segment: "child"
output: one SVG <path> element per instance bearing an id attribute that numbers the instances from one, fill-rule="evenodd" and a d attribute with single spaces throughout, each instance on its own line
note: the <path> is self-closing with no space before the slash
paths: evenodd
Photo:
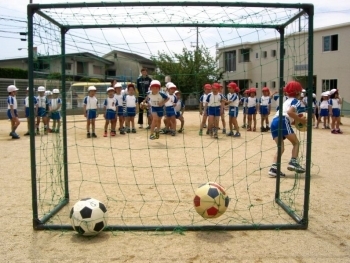
<path id="1" fill-rule="evenodd" d="M 319 117 L 315 128 L 319 128 L 319 123 L 321 122 L 322 116 L 323 118 L 323 129 L 330 129 L 328 120 L 329 114 L 331 110 L 331 105 L 330 105 L 328 100 L 329 96 L 329 93 L 327 92 L 323 92 L 321 95 L 321 100 L 319 104 L 319 109 L 320 109 L 319 113 Z"/>
<path id="2" fill-rule="evenodd" d="M 312 96 L 313 97 L 312 102 L 312 118 L 313 122 L 312 125 L 315 125 L 316 121 L 316 117 L 315 115 L 317 104 L 316 98 L 316 94 L 314 92 Z M 306 93 L 303 99 L 303 103 L 305 106 L 305 111 L 308 112 L 308 97 Z"/>
<path id="3" fill-rule="evenodd" d="M 47 90 L 45 91 L 45 95 L 47 99 L 46 111 L 47 125 L 47 132 L 51 133 L 53 131 L 50 128 L 51 113 L 50 110 L 50 102 L 52 98 L 52 94 L 53 95 L 51 91 Z"/>
<path id="4" fill-rule="evenodd" d="M 206 101 L 208 95 L 211 91 L 212 87 L 210 84 L 205 84 L 203 88 L 204 89 L 204 93 L 203 94 L 200 98 L 199 111 L 200 115 L 203 116 L 202 120 L 200 124 L 200 128 L 199 135 L 202 136 L 202 132 L 203 128 L 206 128 L 206 125 L 208 114 L 207 112 L 203 111 L 205 107 L 207 102 Z M 207 130 L 207 134 L 209 134 L 209 130 Z"/>
<path id="5" fill-rule="evenodd" d="M 17 103 L 16 96 L 18 89 L 16 86 L 12 85 L 11 85 L 7 87 L 7 90 L 9 95 L 7 101 L 8 106 L 7 115 L 11 122 L 11 130 L 10 135 L 12 138 L 13 139 L 18 139 L 20 138 L 18 134 L 16 132 L 17 127 L 20 125 L 20 121 L 18 117 L 17 108 Z"/>
<path id="6" fill-rule="evenodd" d="M 177 102 L 175 108 L 176 115 L 176 119 L 179 119 L 181 124 L 180 129 L 179 128 L 178 133 L 182 133 L 184 130 L 184 119 L 183 115 L 185 110 L 185 105 L 181 97 L 181 92 L 179 91 L 175 91 L 175 94 L 177 98 Z"/>
<path id="7" fill-rule="evenodd" d="M 52 94 L 53 92 L 53 98 L 50 100 L 49 104 L 49 108 L 51 119 L 53 120 L 52 131 L 54 133 L 59 133 L 60 131 L 60 124 L 61 126 L 60 118 L 61 120 L 60 111 L 62 103 L 62 102 L 60 98 L 58 98 L 59 94 L 60 93 L 58 89 L 53 89 Z M 57 129 L 56 127 L 57 124 Z"/>
<path id="8" fill-rule="evenodd" d="M 226 135 L 229 136 L 238 137 L 240 136 L 238 122 L 237 124 L 237 119 L 239 110 L 238 105 L 239 107 L 239 99 L 238 94 L 240 90 L 234 82 L 232 82 L 227 85 L 229 92 L 227 97 L 229 105 L 229 124 L 230 132 Z M 233 131 L 233 127 L 235 128 L 236 132 L 234 135 Z"/>
<path id="9" fill-rule="evenodd" d="M 26 136 L 30 135 L 30 116 L 29 99 L 29 87 L 27 87 L 26 91 L 27 95 L 24 101 L 24 106 L 25 116 L 27 119 L 27 132 L 23 135 Z M 38 115 L 37 114 L 38 105 L 37 100 L 37 99 L 34 95 L 33 99 L 33 103 L 35 108 L 34 112 L 34 116 Z"/>
<path id="10" fill-rule="evenodd" d="M 39 96 L 37 97 L 38 109 L 37 114 L 36 131 L 38 135 L 40 134 L 39 129 L 40 122 L 41 118 L 44 125 L 44 134 L 47 134 L 48 132 L 47 127 L 48 129 L 47 122 L 48 124 L 47 113 L 47 108 L 49 104 L 47 97 L 45 95 L 45 87 L 41 86 L 39 86 L 37 92 L 38 90 Z"/>
<path id="11" fill-rule="evenodd" d="M 132 133 L 136 133 L 134 118 L 139 111 L 139 106 L 137 97 L 135 95 L 135 88 L 134 84 L 130 83 L 129 85 L 128 83 L 128 94 L 124 96 L 125 105 L 126 109 L 126 117 L 125 121 L 126 131 L 128 133 L 130 133 L 130 125 L 131 127 L 131 131 Z"/>
<path id="12" fill-rule="evenodd" d="M 152 122 L 150 131 L 151 131 L 150 140 L 159 139 L 159 131 L 161 123 L 161 120 L 164 114 L 163 106 L 169 99 L 167 95 L 158 91 L 160 91 L 161 83 L 157 80 L 153 80 L 150 84 L 150 91 L 146 98 L 144 102 L 149 102 L 151 106 L 152 118 Z"/>
<path id="13" fill-rule="evenodd" d="M 225 112 L 225 107 L 222 108 L 222 109 L 220 118 L 222 123 L 223 127 L 222 133 L 225 134 L 226 134 L 226 129 Z M 219 94 L 221 94 L 224 100 L 224 103 L 228 102 L 227 101 L 227 99 L 223 93 L 223 88 L 222 84 L 219 84 Z M 220 129 L 220 127 L 217 128 Z"/>
<path id="14" fill-rule="evenodd" d="M 169 83 L 171 84 L 167 85 L 168 95 L 169 100 L 165 103 L 165 107 L 166 117 L 167 120 L 165 124 L 166 124 L 166 130 L 169 126 L 169 131 L 165 130 L 165 131 L 170 133 L 173 136 L 177 135 L 176 134 L 176 114 L 174 106 L 175 106 L 177 102 L 177 98 L 175 94 L 173 93 L 175 92 L 177 88 L 175 84 L 173 83 Z"/>
<path id="15" fill-rule="evenodd" d="M 123 99 L 124 95 L 122 91 L 122 85 L 118 83 L 114 85 L 115 92 L 114 97 L 117 101 L 117 110 L 116 110 L 118 118 L 119 118 L 119 130 L 120 134 L 125 135 L 124 124 L 125 120 L 124 113 L 124 106 L 123 108 L 124 103 Z M 116 116 L 116 120 L 117 122 L 117 118 Z"/>
<path id="16" fill-rule="evenodd" d="M 87 131 L 87 138 L 97 138 L 97 136 L 95 132 L 95 120 L 98 115 L 97 116 L 98 101 L 96 97 L 95 98 L 96 91 L 96 87 L 92 86 L 88 87 L 88 96 L 85 97 L 83 103 L 84 117 L 88 118 L 87 119 L 87 123 L 86 127 Z M 90 134 L 90 125 L 92 128 L 92 134 Z"/>
<path id="17" fill-rule="evenodd" d="M 339 94 L 337 90 L 336 89 L 330 91 L 330 96 L 329 103 L 331 107 L 330 115 L 332 119 L 331 127 L 332 129 L 331 133 L 334 134 L 340 134 L 344 133 L 340 130 L 339 126 L 340 124 L 340 111 L 342 102 L 340 98 L 339 99 Z"/>
<path id="18" fill-rule="evenodd" d="M 261 116 L 261 132 L 265 132 L 270 130 L 268 117 L 271 111 L 271 99 L 269 95 L 270 93 L 269 89 L 266 87 L 265 86 L 262 90 L 263 95 L 259 100 L 259 112 Z M 266 129 L 264 126 L 264 121 L 266 124 Z"/>
<path id="19" fill-rule="evenodd" d="M 279 122 L 282 121 L 282 127 L 281 134 L 283 137 L 283 139 L 288 139 L 292 144 L 292 156 L 287 168 L 288 170 L 293 171 L 297 173 L 304 173 L 305 169 L 301 167 L 297 160 L 298 156 L 299 148 L 299 141 L 297 137 L 292 128 L 291 123 L 294 121 L 298 121 L 299 123 L 306 124 L 306 117 L 298 117 L 298 111 L 300 107 L 300 103 L 299 98 L 302 88 L 300 83 L 295 81 L 290 81 L 286 87 L 286 91 L 288 95 L 288 99 L 283 103 L 282 114 L 282 119 L 279 119 L 279 111 L 277 111 L 272 121 L 271 126 L 271 132 L 273 140 L 278 144 L 278 138 Z M 273 163 L 269 171 L 269 175 L 272 177 L 277 177 L 277 156 L 278 152 L 274 155 Z M 284 151 L 284 141 L 282 141 L 281 150 L 282 155 Z M 284 177 L 286 175 L 280 171 L 280 176 Z"/>
<path id="20" fill-rule="evenodd" d="M 250 88 L 249 92 L 250 96 L 247 99 L 247 106 L 248 124 L 247 131 L 256 131 L 256 113 L 258 109 L 258 101 L 256 97 L 256 88 Z M 252 126 L 252 119 L 253 121 L 253 129 Z"/>
<path id="21" fill-rule="evenodd" d="M 271 94 L 270 98 L 274 100 L 276 105 L 276 111 L 280 110 L 279 109 L 279 93 L 280 92 L 276 91 L 275 92 Z M 285 90 L 285 87 L 283 87 L 283 94 L 284 92 L 283 100 L 283 104 L 288 98 L 288 97 Z"/>
<path id="22" fill-rule="evenodd" d="M 110 123 L 111 127 L 110 136 L 115 136 L 116 134 L 116 117 L 118 102 L 115 96 L 115 91 L 114 87 L 110 87 L 108 88 L 107 89 L 107 97 L 104 102 L 104 109 L 105 111 L 104 116 L 105 120 L 104 131 L 103 137 L 107 137 L 107 132 L 108 126 Z"/>
<path id="23" fill-rule="evenodd" d="M 207 109 L 208 113 L 208 129 L 210 133 L 214 138 L 218 138 L 217 130 L 218 128 L 220 116 L 224 106 L 225 100 L 222 94 L 218 93 L 220 88 L 218 83 L 214 83 L 212 86 L 212 91 L 207 97 L 206 101 L 205 112 Z"/>
<path id="24" fill-rule="evenodd" d="M 240 100 L 240 103 L 243 107 L 243 124 L 242 128 L 247 128 L 246 122 L 247 116 L 247 105 L 248 97 L 250 96 L 249 89 L 248 89 L 244 91 L 244 98 L 243 96 Z"/>

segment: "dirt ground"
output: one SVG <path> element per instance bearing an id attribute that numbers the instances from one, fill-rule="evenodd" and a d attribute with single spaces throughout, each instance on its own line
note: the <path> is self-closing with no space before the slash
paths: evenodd
<path id="1" fill-rule="evenodd" d="M 275 179 L 269 177 L 267 173 L 276 148 L 269 133 L 241 131 L 242 138 L 233 138 L 220 134 L 218 141 L 206 136 L 198 137 L 198 112 L 186 112 L 185 133 L 174 137 L 162 135 L 159 140 L 150 141 L 146 130 L 137 129 L 137 134 L 102 138 L 103 121 L 101 116 L 97 122 L 97 139 L 86 139 L 83 118 L 78 116 L 68 118 L 68 144 L 70 192 L 70 204 L 51 220 L 56 224 L 69 224 L 69 209 L 79 198 L 91 196 L 103 201 L 109 210 L 109 224 L 141 225 L 186 225 L 233 224 L 237 225 L 252 224 L 295 223 L 274 202 Z M 343 135 L 334 135 L 323 129 L 313 130 L 309 228 L 305 230 L 295 230 L 196 232 L 128 231 L 104 232 L 93 238 L 82 237 L 71 231 L 34 231 L 32 227 L 30 164 L 30 151 L 29 138 L 24 136 L 27 124 L 23 121 L 18 130 L 21 139 L 13 140 L 8 136 L 10 121 L 0 121 L 1 168 L 0 187 L 2 202 L 0 218 L 1 230 L 0 262 L 306 262 L 350 262 L 350 217 L 349 178 L 350 119 L 342 118 Z M 50 176 L 61 169 L 54 158 L 61 158 L 62 147 L 51 147 L 61 143 L 58 134 L 36 137 L 39 202 L 39 213 L 41 217 L 59 199 L 62 189 L 53 183 Z M 205 181 L 218 181 L 225 187 L 231 199 L 229 208 L 223 216 L 215 220 L 203 220 L 192 208 L 193 193 L 197 186 Z M 285 166 L 289 159 L 291 146 L 287 143 L 286 151 L 282 159 L 282 169 L 287 175 L 281 182 L 281 199 L 291 206 L 299 215 L 302 211 L 304 177 L 288 172 Z M 301 142 L 300 161 L 305 164 L 306 133 L 298 133 Z"/>

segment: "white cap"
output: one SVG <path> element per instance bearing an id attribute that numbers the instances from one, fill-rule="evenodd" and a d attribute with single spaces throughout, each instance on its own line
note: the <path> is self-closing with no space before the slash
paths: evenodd
<path id="1" fill-rule="evenodd" d="M 39 86 L 37 90 L 39 92 L 45 92 L 46 88 L 43 86 Z"/>
<path id="2" fill-rule="evenodd" d="M 168 89 L 170 85 L 174 85 L 174 83 L 172 82 L 167 82 L 166 85 L 167 90 Z"/>
<path id="3" fill-rule="evenodd" d="M 313 98 L 316 98 L 316 94 L 314 92 L 313 94 Z"/>
<path id="4" fill-rule="evenodd" d="M 177 90 L 177 91 L 174 92 L 174 94 L 180 93 L 181 92 Z"/>
<path id="5" fill-rule="evenodd" d="M 107 92 L 112 90 L 113 92 L 114 90 L 114 88 L 112 87 L 108 87 L 107 90 Z"/>
<path id="6" fill-rule="evenodd" d="M 302 93 L 305 93 L 307 91 L 304 89 L 302 89 Z"/>
<path id="7" fill-rule="evenodd" d="M 94 86 L 89 86 L 88 89 L 88 91 L 96 91 L 96 87 Z"/>
<path id="8" fill-rule="evenodd" d="M 173 88 L 177 88 L 175 84 L 174 83 L 170 83 L 169 86 L 167 83 L 166 88 L 168 89 Z"/>
<path id="9" fill-rule="evenodd" d="M 114 86 L 114 88 L 122 88 L 122 85 L 120 83 L 116 83 Z"/>
<path id="10" fill-rule="evenodd" d="M 337 89 L 333 89 L 329 91 L 329 94 L 332 95 L 337 92 Z"/>
<path id="11" fill-rule="evenodd" d="M 160 82 L 157 80 L 152 80 L 150 84 L 150 87 L 154 86 L 158 86 L 160 89 L 161 85 Z"/>
<path id="12" fill-rule="evenodd" d="M 323 96 L 329 96 L 329 92 L 327 91 L 325 92 L 324 92 L 320 95 Z"/>
<path id="13" fill-rule="evenodd" d="M 10 92 L 17 91 L 18 89 L 15 85 L 11 85 L 7 87 L 7 91 Z"/>
<path id="14" fill-rule="evenodd" d="M 45 92 L 46 97 L 47 96 L 52 95 L 52 92 L 48 90 L 46 91 Z"/>
<path id="15" fill-rule="evenodd" d="M 59 94 L 59 92 L 60 94 L 59 89 L 53 89 L 52 93 L 55 94 Z"/>

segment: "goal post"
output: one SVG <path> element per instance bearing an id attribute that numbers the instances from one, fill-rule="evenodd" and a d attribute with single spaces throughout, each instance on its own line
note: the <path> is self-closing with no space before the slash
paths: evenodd
<path id="1" fill-rule="evenodd" d="M 296 73 L 292 69 L 294 60 L 306 62 L 307 68 L 303 75 L 307 78 L 306 86 L 309 91 L 313 88 L 313 59 L 314 5 L 308 4 L 255 3 L 231 2 L 200 2 L 175 1 L 171 2 L 107 2 L 32 4 L 27 5 L 28 23 L 28 63 L 30 122 L 30 151 L 33 223 L 34 229 L 65 230 L 74 230 L 66 220 L 69 214 L 64 211 L 70 201 L 74 190 L 81 191 L 75 197 L 82 197 L 88 192 L 75 185 L 71 187 L 73 171 L 69 167 L 76 164 L 69 160 L 72 152 L 84 149 L 73 145 L 78 140 L 77 127 L 68 127 L 66 75 L 66 34 L 75 30 L 109 29 L 172 28 L 184 28 L 251 29 L 275 30 L 278 34 L 279 55 L 275 62 L 278 69 L 277 82 L 278 95 L 283 98 L 283 88 L 287 76 L 291 79 Z M 274 201 L 294 223 L 286 219 L 284 222 L 276 222 L 275 217 L 285 218 L 280 213 L 268 215 L 264 220 L 254 218 L 250 221 L 243 218 L 241 224 L 234 223 L 250 213 L 250 208 L 240 214 L 232 209 L 223 221 L 208 222 L 193 219 L 193 211 L 189 212 L 188 221 L 178 219 L 175 213 L 183 213 L 191 209 L 192 199 L 186 200 L 179 192 L 180 183 L 174 186 L 176 198 L 168 203 L 166 195 L 162 193 L 162 184 L 154 186 L 157 191 L 160 205 L 154 208 L 163 218 L 149 221 L 136 218 L 126 209 L 132 200 L 111 196 L 108 182 L 100 181 L 100 191 L 106 193 L 106 200 L 116 207 L 106 230 L 114 231 L 121 230 L 149 231 L 156 230 L 173 231 L 179 229 L 198 231 L 203 230 L 259 230 L 282 229 L 304 229 L 308 228 L 310 185 L 312 164 L 311 160 L 312 118 L 308 118 L 308 126 L 305 141 L 305 175 L 302 180 L 302 186 L 293 196 L 300 199 L 300 208 L 297 212 L 292 205 L 281 198 L 281 190 L 282 178 L 276 177 Z M 60 58 L 61 67 L 62 129 L 60 136 L 50 139 L 39 139 L 35 134 L 34 99 L 36 87 L 34 83 L 35 76 L 33 47 L 40 41 L 49 46 L 53 40 L 58 41 L 59 49 L 51 51 Z M 304 49 L 303 53 L 295 48 L 295 54 L 290 56 L 290 60 L 286 61 L 285 54 L 286 35 L 298 34 L 298 29 L 286 30 L 291 24 L 304 17 L 307 32 L 303 32 L 303 43 L 297 48 Z M 277 175 L 281 171 L 282 157 L 282 123 L 280 122 L 278 144 Z M 154 179 L 158 176 L 155 171 L 165 168 L 172 173 L 177 164 L 159 167 L 151 163 L 145 169 L 151 173 Z M 197 12 L 193 18 L 189 17 L 176 20 L 173 13 L 186 8 Z M 171 207 L 172 202 L 183 209 L 179 212 L 174 207 L 172 220 L 162 219 L 170 217 L 166 212 L 159 212 L 165 206 Z M 114 170 L 95 157 L 94 166 L 101 173 Z M 143 148 L 130 148 L 128 154 L 132 160 L 134 150 L 152 155 L 152 147 L 148 145 Z M 186 161 L 189 177 L 196 173 L 193 167 L 202 165 Z M 312 92 L 308 92 L 307 115 L 312 116 Z M 114 185 L 116 191 L 121 191 L 120 174 L 116 173 Z M 58 36 L 39 34 L 40 27 L 47 27 L 46 34 L 51 30 Z M 138 175 L 133 164 L 129 167 L 138 187 Z M 190 191 L 197 186 L 184 186 L 183 191 L 187 194 L 194 194 Z M 228 187 L 239 194 L 234 178 Z M 121 219 L 117 209 L 133 222 L 142 222 L 129 224 L 127 219 Z M 90 18 L 85 18 L 89 15 L 83 12 L 94 9 L 99 11 L 94 15 L 90 12 Z M 34 23 L 37 17 L 46 20 L 47 24 Z M 202 145 L 190 149 L 202 149 L 204 157 L 205 142 L 201 141 Z M 68 10 L 81 10 L 85 17 L 73 12 L 69 14 Z M 185 158 L 190 147 L 184 143 L 183 150 Z M 147 191 L 146 183 L 139 192 L 142 197 Z M 149 208 L 155 205 L 145 197 L 139 202 L 150 203 Z M 150 49 L 151 42 L 148 38 L 142 43 Z M 68 135 L 74 128 L 74 143 L 67 141 L 73 139 Z M 92 145 L 93 155 L 98 156 L 97 146 Z M 81 169 L 82 184 L 88 181 Z M 138 213 L 141 218 L 144 204 L 140 204 Z M 128 14 L 124 19 L 117 17 L 122 13 Z M 232 44 L 232 40 L 222 40 L 223 44 L 227 43 Z M 246 178 L 250 178 L 248 168 L 246 168 Z M 279 99 L 279 107 L 282 109 L 283 101 Z M 228 151 L 233 153 L 236 149 L 232 146 Z M 239 10 L 245 10 L 248 15 L 241 14 Z M 295 179 L 300 183 L 299 175 L 295 175 Z M 204 160 L 204 167 L 211 165 Z M 170 155 L 166 147 L 164 154 Z M 218 149 L 219 159 L 228 156 L 221 156 Z M 214 177 L 221 181 L 219 174 Z M 286 74 L 286 62 L 289 67 Z M 154 216 L 145 214 L 145 218 Z M 112 148 L 111 144 L 104 149 Z M 157 8 L 154 13 L 151 8 Z M 136 43 L 126 43 L 129 46 Z M 216 170 L 221 165 L 220 160 Z M 198 167 L 198 173 L 203 172 Z M 114 162 L 114 169 L 118 164 Z M 126 152 L 123 147 L 120 151 Z M 282 117 L 281 110 L 278 115 Z M 80 166 L 86 165 L 79 162 Z M 259 169 L 264 166 L 259 164 Z M 235 164 L 230 169 L 234 170 Z M 255 70 L 247 68 L 243 70 Z M 78 179 L 74 178 L 75 184 Z"/>

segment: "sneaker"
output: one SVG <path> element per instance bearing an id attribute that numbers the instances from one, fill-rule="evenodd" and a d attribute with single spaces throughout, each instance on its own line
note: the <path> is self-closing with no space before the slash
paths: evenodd
<path id="1" fill-rule="evenodd" d="M 273 166 L 272 166 L 269 171 L 268 173 L 270 176 L 271 177 L 277 177 L 277 167 Z M 285 177 L 285 174 L 284 173 L 280 171 L 280 177 Z"/>
<path id="2" fill-rule="evenodd" d="M 94 133 L 93 132 L 91 137 L 93 138 L 97 138 L 97 135 Z"/>
<path id="3" fill-rule="evenodd" d="M 251 128 L 247 128 L 247 131 L 252 131 L 252 129 Z"/>
<path id="4" fill-rule="evenodd" d="M 90 132 L 87 133 L 87 138 L 91 138 Z"/>
<path id="5" fill-rule="evenodd" d="M 126 131 L 126 133 L 130 133 L 130 128 L 127 128 Z"/>
<path id="6" fill-rule="evenodd" d="M 111 131 L 110 134 L 110 136 L 115 136 L 116 134 L 116 132 L 115 131 Z"/>
<path id="7" fill-rule="evenodd" d="M 162 134 L 167 134 L 168 132 L 168 130 L 164 128 L 162 129 L 161 129 L 159 133 Z"/>
<path id="8" fill-rule="evenodd" d="M 227 129 L 223 128 L 222 133 L 225 134 L 226 134 L 226 130 Z"/>
<path id="9" fill-rule="evenodd" d="M 178 130 L 178 133 L 181 133 L 185 130 L 182 128 Z"/>
<path id="10" fill-rule="evenodd" d="M 171 136 L 175 136 L 176 134 L 176 132 L 175 131 L 171 131 Z"/>
<path id="11" fill-rule="evenodd" d="M 301 166 L 300 165 L 296 160 L 291 160 L 288 165 L 287 169 L 290 171 L 295 171 L 297 173 L 305 173 L 305 169 Z"/>
<path id="12" fill-rule="evenodd" d="M 155 134 L 151 134 L 153 135 L 150 135 L 150 139 L 153 140 L 157 139 Z"/>
<path id="13" fill-rule="evenodd" d="M 270 131 L 270 127 L 268 126 L 267 125 L 265 129 L 267 130 L 265 131 Z"/>
<path id="14" fill-rule="evenodd" d="M 11 133 L 12 139 L 20 139 L 19 135 L 17 133 L 13 132 Z"/>
<path id="15" fill-rule="evenodd" d="M 139 128 L 142 129 L 143 128 L 143 124 L 140 124 Z"/>
<path id="16" fill-rule="evenodd" d="M 234 135 L 232 131 L 231 130 L 228 134 L 227 132 L 227 136 L 233 136 Z"/>
<path id="17" fill-rule="evenodd" d="M 252 130 L 254 133 L 256 130 L 255 126 Z"/>
<path id="18" fill-rule="evenodd" d="M 211 132 L 210 133 L 209 128 L 206 132 L 206 133 L 208 136 Z"/>
<path id="19" fill-rule="evenodd" d="M 338 131 L 333 129 L 331 132 L 333 134 L 338 134 Z"/>
<path id="20" fill-rule="evenodd" d="M 213 129 L 212 134 L 213 132 L 213 136 L 216 140 L 218 138 L 218 134 L 217 129 Z"/>
<path id="21" fill-rule="evenodd" d="M 260 128 L 261 132 L 266 132 L 267 131 L 265 127 L 262 127 Z"/>
<path id="22" fill-rule="evenodd" d="M 29 136 L 30 134 L 28 130 L 24 135 L 25 136 Z M 10 136 L 12 136 L 11 134 Z"/>
<path id="23" fill-rule="evenodd" d="M 123 128 L 121 129 L 120 130 L 120 134 L 125 135 L 125 132 Z"/>
<path id="24" fill-rule="evenodd" d="M 336 130 L 338 134 L 343 134 L 343 132 L 339 129 L 337 130 Z"/>
<path id="25" fill-rule="evenodd" d="M 150 129 L 150 128 L 149 124 L 146 128 L 147 130 Z"/>
<path id="26" fill-rule="evenodd" d="M 247 128 L 246 124 L 245 124 L 240 127 L 242 128 Z"/>
<path id="27" fill-rule="evenodd" d="M 202 130 L 201 131 L 200 129 L 199 134 L 201 137 L 203 133 L 202 134 Z"/>
<path id="28" fill-rule="evenodd" d="M 132 133 L 136 133 L 136 129 L 134 127 L 131 131 Z"/>
<path id="29" fill-rule="evenodd" d="M 107 137 L 107 131 L 105 131 L 103 135 L 103 137 Z"/>
<path id="30" fill-rule="evenodd" d="M 203 125 L 203 128 L 207 128 L 207 125 Z"/>
<path id="31" fill-rule="evenodd" d="M 237 132 L 232 136 L 235 137 L 240 137 L 242 135 L 238 132 Z"/>
<path id="32" fill-rule="evenodd" d="M 158 131 L 156 131 L 155 134 L 155 138 L 158 139 L 159 139 L 160 135 L 159 137 L 160 132 Z"/>

